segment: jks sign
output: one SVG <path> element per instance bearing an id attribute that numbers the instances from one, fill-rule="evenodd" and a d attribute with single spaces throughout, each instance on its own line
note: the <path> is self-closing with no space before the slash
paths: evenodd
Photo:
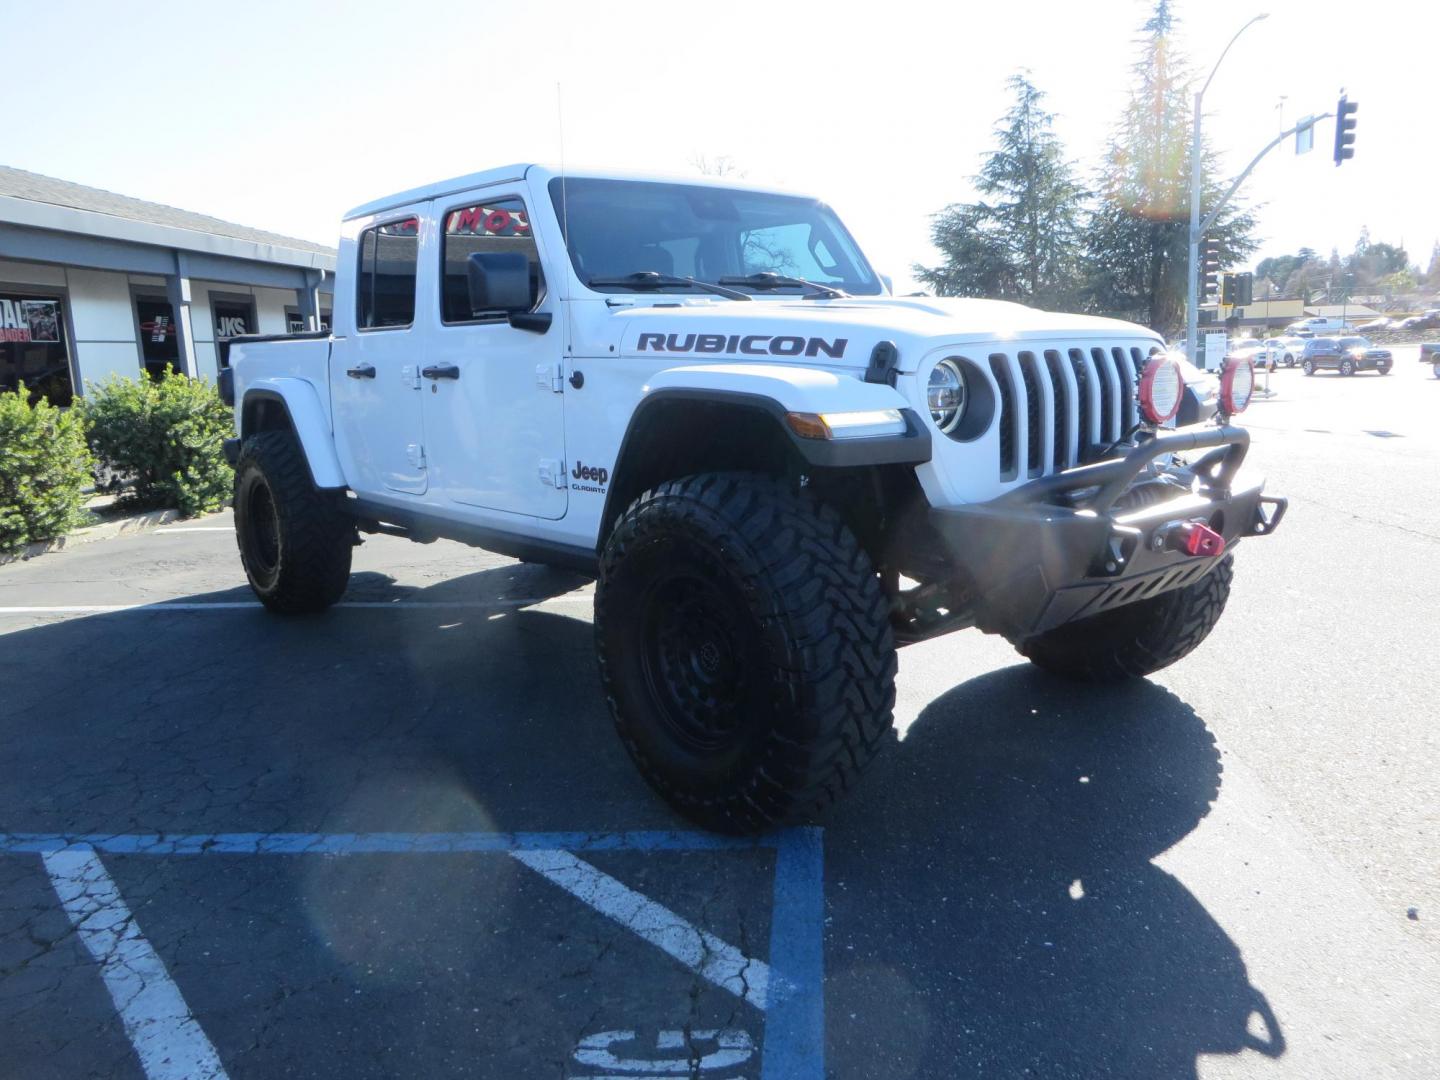
<path id="1" fill-rule="evenodd" d="M 40 300 L 12 297 L 0 297 L 0 342 L 39 343 L 59 343 L 60 336 L 58 302 L 51 300 Z"/>

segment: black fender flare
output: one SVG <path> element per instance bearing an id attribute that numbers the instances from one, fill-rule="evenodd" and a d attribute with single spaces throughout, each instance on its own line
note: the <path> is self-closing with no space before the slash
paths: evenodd
<path id="1" fill-rule="evenodd" d="M 932 459 L 931 433 L 912 408 L 899 409 L 907 428 L 902 434 L 835 440 L 805 438 L 797 434 L 786 421 L 787 408 L 769 395 L 711 388 L 663 387 L 644 396 L 633 411 L 612 467 L 614 478 L 607 491 L 600 542 L 625 505 L 617 505 L 617 497 L 626 504 L 633 495 L 622 481 L 630 464 L 629 458 L 642 434 L 656 421 L 657 415 L 676 407 L 715 406 L 765 417 L 808 469 L 842 469 L 889 465 L 920 465 Z"/>

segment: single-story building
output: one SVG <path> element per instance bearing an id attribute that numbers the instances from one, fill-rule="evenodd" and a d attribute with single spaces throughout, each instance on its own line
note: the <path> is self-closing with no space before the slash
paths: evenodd
<path id="1" fill-rule="evenodd" d="M 1301 319 L 1305 313 L 1303 301 L 1297 298 L 1275 298 L 1271 299 L 1257 299 L 1246 305 L 1230 309 L 1229 314 L 1238 320 L 1241 327 L 1258 328 L 1281 325 Z M 1202 313 L 1208 312 L 1208 325 L 1215 325 L 1221 321 L 1217 304 L 1203 304 L 1200 309 Z"/>
<path id="2" fill-rule="evenodd" d="M 89 383 L 115 374 L 159 373 L 168 365 L 185 374 L 214 379 L 220 364 L 218 343 L 242 333 L 281 333 L 329 327 L 336 253 L 331 247 L 0 165 L 0 390 L 12 389 L 19 381 L 45 393 L 52 403 L 65 405 Z"/>

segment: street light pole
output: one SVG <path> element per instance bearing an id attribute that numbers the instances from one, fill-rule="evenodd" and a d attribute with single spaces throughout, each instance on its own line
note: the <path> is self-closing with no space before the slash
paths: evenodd
<path id="1" fill-rule="evenodd" d="M 1260 13 L 1241 26 L 1221 53 L 1204 84 L 1194 97 L 1191 160 L 1191 177 L 1187 288 L 1187 324 L 1186 343 L 1187 357 L 1193 364 L 1197 358 L 1198 308 L 1198 251 L 1201 237 L 1200 212 L 1202 168 L 1201 155 L 1201 121 L 1203 97 L 1226 55 L 1235 42 L 1251 25 L 1268 17 L 1268 13 Z"/>

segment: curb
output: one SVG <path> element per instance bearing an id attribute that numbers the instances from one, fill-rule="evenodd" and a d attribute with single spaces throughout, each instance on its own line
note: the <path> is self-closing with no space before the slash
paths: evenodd
<path id="1" fill-rule="evenodd" d="M 173 508 L 146 512 L 78 529 L 62 537 L 28 544 L 19 551 L 11 554 L 0 554 L 0 566 L 33 558 L 43 554 L 67 549 L 92 542 L 143 532 L 180 519 L 181 513 Z"/>

